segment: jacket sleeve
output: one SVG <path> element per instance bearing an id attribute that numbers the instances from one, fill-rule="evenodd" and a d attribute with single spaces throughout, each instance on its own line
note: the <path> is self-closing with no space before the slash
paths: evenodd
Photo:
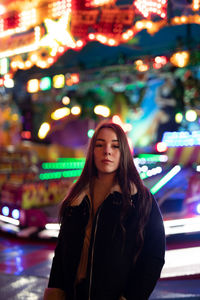
<path id="1" fill-rule="evenodd" d="M 52 263 L 49 280 L 48 284 L 48 288 L 56 288 L 64 290 L 64 277 L 62 265 L 62 256 L 63 258 L 62 251 L 63 244 L 62 231 L 63 229 L 61 224 L 61 227 L 56 246 Z"/>
<path id="2" fill-rule="evenodd" d="M 160 274 L 164 264 L 165 250 L 165 235 L 163 222 L 161 214 L 157 203 L 153 197 L 152 202 L 152 209 L 150 215 L 149 220 L 146 226 L 144 240 L 144 245 L 135 265 L 131 269 L 125 296 L 127 300 L 144 300 L 148 299 L 154 288 L 157 282 L 160 277 Z"/>

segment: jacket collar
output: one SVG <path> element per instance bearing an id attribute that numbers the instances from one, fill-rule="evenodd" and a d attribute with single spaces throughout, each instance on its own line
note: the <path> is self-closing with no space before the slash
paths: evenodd
<path id="1" fill-rule="evenodd" d="M 89 188 L 88 184 L 85 188 L 73 202 L 73 205 L 79 205 L 85 197 L 86 195 L 91 201 L 90 197 Z M 120 184 L 114 184 L 111 188 L 109 193 L 107 194 L 109 195 L 115 193 L 113 192 L 117 192 L 121 194 L 122 194 L 122 191 L 119 185 Z M 134 184 L 132 182 L 131 189 L 131 195 L 133 195 L 137 193 L 137 190 Z"/>

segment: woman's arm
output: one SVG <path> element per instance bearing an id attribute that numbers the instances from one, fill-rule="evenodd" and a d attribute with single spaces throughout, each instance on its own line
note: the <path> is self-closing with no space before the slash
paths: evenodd
<path id="1" fill-rule="evenodd" d="M 144 300 L 148 299 L 154 288 L 157 282 L 160 277 L 160 274 L 164 264 L 165 248 L 165 235 L 163 222 L 160 211 L 156 202 L 154 198 L 152 200 L 152 210 L 150 215 L 149 220 L 146 226 L 143 248 L 141 252 L 135 265 L 131 269 L 126 291 L 125 296 L 127 300 L 131 300 L 135 299 L 140 300 Z"/>

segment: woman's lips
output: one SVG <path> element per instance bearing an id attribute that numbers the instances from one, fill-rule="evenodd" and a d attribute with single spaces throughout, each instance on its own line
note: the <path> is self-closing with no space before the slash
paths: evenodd
<path id="1" fill-rule="evenodd" d="M 103 162 L 101 163 L 110 163 L 113 162 L 107 159 L 105 159 L 101 161 Z"/>

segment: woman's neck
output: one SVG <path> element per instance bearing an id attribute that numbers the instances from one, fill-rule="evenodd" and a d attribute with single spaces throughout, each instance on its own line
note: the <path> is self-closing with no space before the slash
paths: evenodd
<path id="1" fill-rule="evenodd" d="M 115 182 L 115 174 L 106 174 L 103 176 L 99 176 L 99 177 L 95 179 L 93 193 L 94 191 L 93 197 L 93 201 L 94 209 L 95 213 L 96 211 L 101 204 L 109 193 L 111 189 Z"/>

